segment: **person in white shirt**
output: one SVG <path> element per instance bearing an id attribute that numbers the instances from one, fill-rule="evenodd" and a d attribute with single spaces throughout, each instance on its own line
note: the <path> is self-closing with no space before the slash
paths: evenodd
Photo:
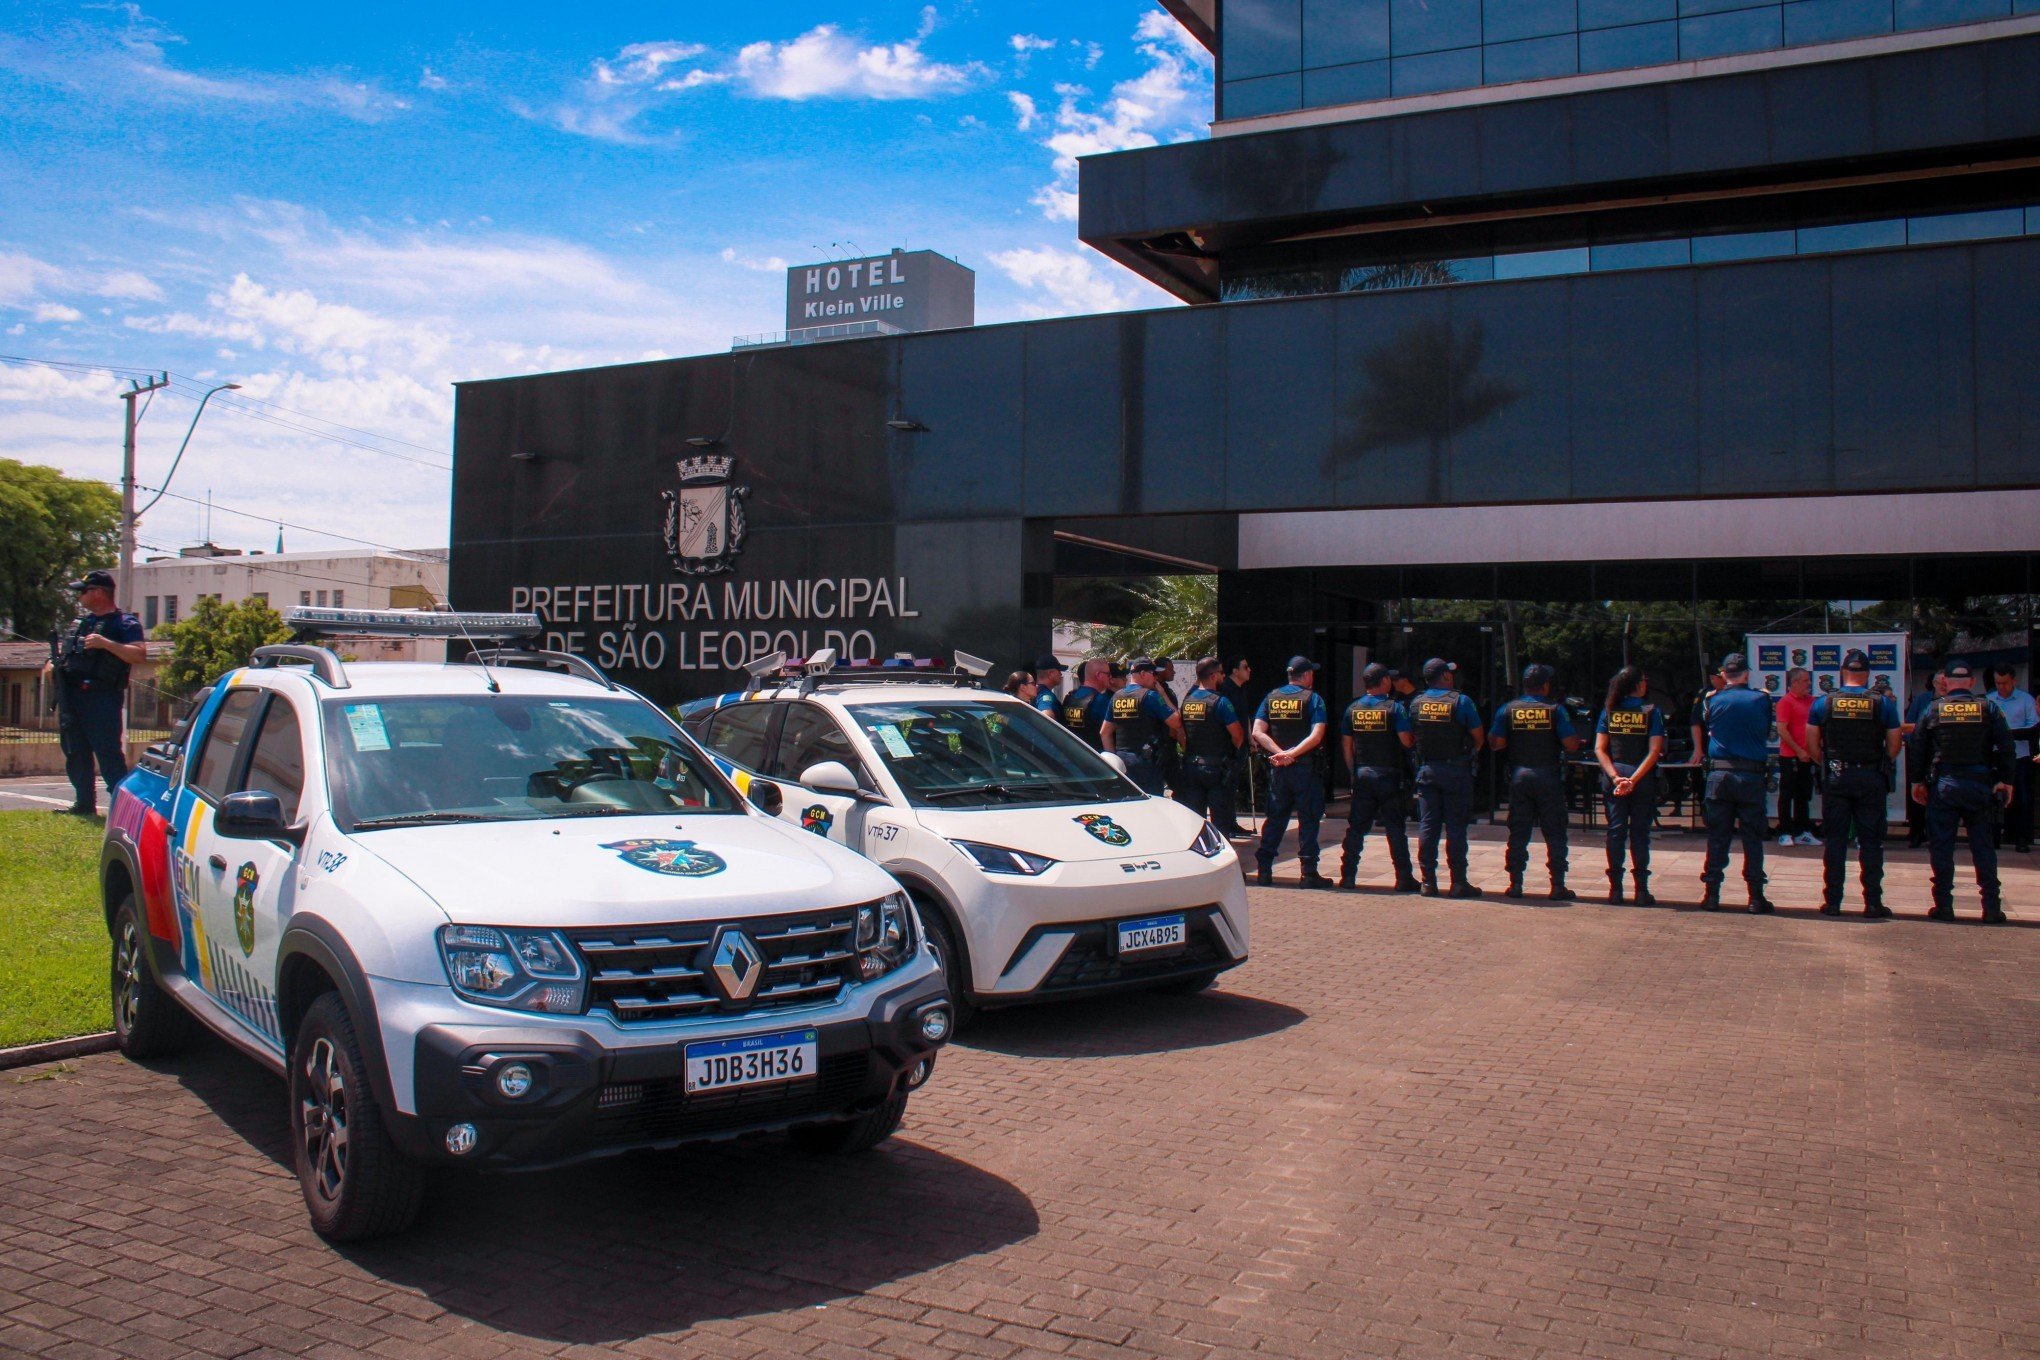
<path id="1" fill-rule="evenodd" d="M 2040 709 L 2031 693 L 2017 688 L 2013 667 L 2001 665 L 1993 670 L 1994 690 L 1985 697 L 2004 717 L 2013 737 L 2016 756 L 2013 779 L 2014 797 L 2005 815 L 1999 837 L 2000 847 L 2008 838 L 2019 853 L 2031 853 L 2033 838 L 2032 785 L 2035 749 L 2035 729 L 2040 726 Z"/>

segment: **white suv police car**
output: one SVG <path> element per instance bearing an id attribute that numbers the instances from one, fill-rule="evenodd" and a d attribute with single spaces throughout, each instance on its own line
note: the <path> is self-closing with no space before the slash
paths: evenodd
<path id="1" fill-rule="evenodd" d="M 1234 850 L 1207 822 L 1179 804 L 1143 794 L 1116 764 L 1025 703 L 975 686 L 976 674 L 919 667 L 838 668 L 826 652 L 807 665 L 784 668 L 783 657 L 759 662 L 752 690 L 683 706 L 682 719 L 753 801 L 814 834 L 865 853 L 907 887 L 931 941 L 946 963 L 958 1024 L 979 1008 L 1146 987 L 1198 991 L 1247 958 L 1249 925 L 1244 879 Z"/>
<path id="2" fill-rule="evenodd" d="M 576 657 L 487 649 L 458 664 L 345 664 L 324 647 L 270 646 L 217 684 L 176 746 L 155 749 L 117 793 L 101 858 L 117 1040 L 131 1058 L 170 1053 L 201 1024 L 287 1079 L 294 1163 L 315 1228 L 334 1240 L 398 1231 L 414 1217 L 427 1164 L 532 1165 L 782 1128 L 812 1151 L 858 1151 L 890 1136 L 953 1024 L 942 974 L 899 884 L 869 861 L 759 813 L 664 713 Z M 289 610 L 301 632 L 533 635 L 532 616 L 419 615 L 405 611 Z"/>

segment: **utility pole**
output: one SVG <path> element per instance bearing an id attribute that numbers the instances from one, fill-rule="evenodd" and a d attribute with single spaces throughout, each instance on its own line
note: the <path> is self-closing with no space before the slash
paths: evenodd
<path id="1" fill-rule="evenodd" d="M 135 479 L 138 412 L 137 399 L 169 385 L 169 374 L 164 372 L 144 382 L 131 380 L 129 390 L 121 394 L 125 405 L 125 430 L 123 468 L 121 483 L 121 504 L 119 556 L 116 573 L 120 608 L 131 608 L 133 603 L 129 595 L 133 559 L 136 549 Z"/>

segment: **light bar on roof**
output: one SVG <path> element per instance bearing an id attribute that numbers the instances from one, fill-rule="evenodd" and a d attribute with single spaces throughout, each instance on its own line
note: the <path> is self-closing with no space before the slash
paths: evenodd
<path id="1" fill-rule="evenodd" d="M 543 631 L 540 619 L 533 613 L 460 612 L 399 609 L 355 609 L 297 606 L 287 606 L 279 612 L 284 623 L 301 635 L 469 638 L 473 641 L 536 638 Z"/>

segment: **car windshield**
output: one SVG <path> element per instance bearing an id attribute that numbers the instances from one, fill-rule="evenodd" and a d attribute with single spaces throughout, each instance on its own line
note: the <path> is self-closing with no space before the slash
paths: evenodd
<path id="1" fill-rule="evenodd" d="M 658 710 L 639 700 L 500 694 L 330 699 L 323 704 L 324 735 L 336 820 L 355 831 L 407 825 L 641 814 L 738 812 L 738 798 L 686 737 Z"/>
<path id="2" fill-rule="evenodd" d="M 917 806 L 965 809 L 1030 804 L 1125 801 L 1144 796 L 1082 742 L 1028 706 L 1014 702 L 931 700 L 849 705 L 849 711 L 909 800 Z"/>

